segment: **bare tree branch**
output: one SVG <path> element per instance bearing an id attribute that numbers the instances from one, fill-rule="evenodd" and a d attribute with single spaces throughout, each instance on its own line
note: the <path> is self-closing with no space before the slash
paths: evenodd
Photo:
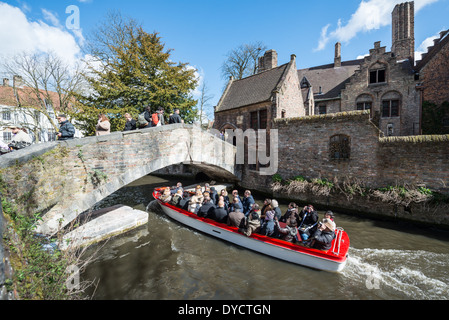
<path id="1" fill-rule="evenodd" d="M 231 76 L 237 80 L 250 76 L 258 72 L 258 59 L 261 55 L 268 47 L 259 41 L 254 43 L 246 44 L 241 45 L 235 49 L 231 50 L 227 55 L 225 60 L 222 66 L 222 75 L 223 79 L 227 79 Z"/>

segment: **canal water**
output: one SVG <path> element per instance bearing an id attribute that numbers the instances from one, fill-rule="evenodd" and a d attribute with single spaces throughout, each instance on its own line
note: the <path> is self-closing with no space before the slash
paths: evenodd
<path id="1" fill-rule="evenodd" d="M 342 273 L 337 274 L 314 270 L 277 260 L 230 244 L 192 230 L 170 219 L 158 210 L 149 211 L 149 222 L 147 226 L 109 240 L 101 249 L 96 261 L 90 264 L 82 275 L 82 280 L 94 280 L 98 283 L 94 291 L 92 286 L 87 293 L 91 299 L 152 300 L 158 299 L 183 300 L 199 299 L 228 300 L 299 300 L 303 299 L 320 300 L 348 299 L 365 300 L 403 299 L 436 300 L 449 299 L 449 232 L 401 223 L 380 221 L 336 213 L 336 223 L 348 232 L 351 244 L 347 266 Z M 143 211 L 153 199 L 151 194 L 155 186 L 173 185 L 177 182 L 150 175 L 120 190 L 97 205 L 97 209 L 121 203 Z M 285 213 L 288 203 L 281 203 L 281 210 Z M 263 198 L 256 198 L 256 202 L 262 204 Z M 186 186 L 194 182 L 183 181 Z M 319 212 L 321 219 L 324 212 Z"/>

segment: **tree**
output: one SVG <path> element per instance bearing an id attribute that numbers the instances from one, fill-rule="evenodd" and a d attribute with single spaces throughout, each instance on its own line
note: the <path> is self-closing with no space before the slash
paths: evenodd
<path id="1" fill-rule="evenodd" d="M 194 107 L 197 102 L 190 96 L 197 83 L 194 69 L 190 68 L 184 63 L 174 63 L 170 59 L 172 49 L 166 50 L 158 33 L 148 33 L 132 19 L 125 20 L 118 14 L 111 14 L 107 23 L 102 25 L 92 37 L 89 46 L 92 59 L 89 63 L 89 72 L 86 76 L 91 91 L 78 96 L 79 102 L 79 111 L 73 116 L 83 123 L 86 133 L 94 134 L 98 113 L 107 114 L 110 119 L 112 131 L 122 131 L 125 121 L 123 114 L 129 113 L 135 116 L 143 112 L 148 105 L 154 112 L 160 107 L 164 108 L 166 118 L 176 108 L 180 109 L 182 115 L 186 122 L 192 122 L 195 115 Z"/>
<path id="2" fill-rule="evenodd" d="M 69 113 L 72 109 L 74 104 L 74 97 L 81 89 L 83 85 L 82 68 L 80 65 L 71 66 L 52 53 L 30 54 L 24 52 L 15 56 L 11 59 L 5 60 L 2 65 L 5 72 L 15 79 L 14 84 L 14 93 L 16 101 L 15 108 L 28 115 L 27 119 L 32 119 L 31 122 L 23 123 L 23 125 L 33 132 L 37 143 L 40 133 L 47 128 L 42 128 L 41 114 L 45 117 L 51 125 L 54 131 L 59 131 L 57 122 L 55 120 L 55 112 Z"/>
<path id="3" fill-rule="evenodd" d="M 213 95 L 209 95 L 208 92 L 208 88 L 205 81 L 204 81 L 200 88 L 201 92 L 200 98 L 199 99 L 197 108 L 198 110 L 198 119 L 201 125 L 203 126 L 203 121 L 207 119 L 207 127 L 209 124 L 209 120 L 211 115 L 213 115 L 213 112 L 207 112 L 206 109 L 209 105 L 209 101 L 213 98 Z"/>
<path id="4" fill-rule="evenodd" d="M 234 79 L 239 80 L 246 77 L 256 74 L 258 71 L 258 59 L 267 48 L 261 41 L 253 43 L 241 45 L 227 54 L 226 59 L 222 66 L 222 75 L 223 79 L 227 79 L 232 76 Z"/>

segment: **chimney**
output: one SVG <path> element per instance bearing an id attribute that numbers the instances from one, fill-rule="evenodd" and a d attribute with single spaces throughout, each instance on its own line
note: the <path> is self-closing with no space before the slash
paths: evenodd
<path id="1" fill-rule="evenodd" d="M 335 46 L 335 53 L 334 64 L 334 68 L 341 67 L 341 43 L 339 42 L 337 42 Z"/>
<path id="2" fill-rule="evenodd" d="M 13 78 L 13 86 L 16 88 L 22 88 L 23 86 L 23 78 L 21 76 L 15 75 Z"/>
<path id="3" fill-rule="evenodd" d="M 392 51 L 399 60 L 403 59 L 407 59 L 414 60 L 415 44 L 414 19 L 414 3 L 413 1 L 407 2 L 396 5 L 392 13 Z"/>
<path id="4" fill-rule="evenodd" d="M 9 79 L 8 78 L 4 78 L 3 81 L 3 86 L 5 87 L 9 87 Z"/>
<path id="5" fill-rule="evenodd" d="M 277 52 L 274 50 L 270 50 L 265 52 L 264 56 L 259 58 L 258 62 L 259 68 L 259 73 L 265 71 L 272 69 L 277 67 L 277 63 L 278 57 Z"/>

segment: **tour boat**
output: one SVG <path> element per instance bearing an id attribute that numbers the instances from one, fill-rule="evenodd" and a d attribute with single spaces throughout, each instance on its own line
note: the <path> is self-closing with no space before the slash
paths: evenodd
<path id="1" fill-rule="evenodd" d="M 341 228 L 335 229 L 336 237 L 333 242 L 330 250 L 324 251 L 311 248 L 299 244 L 295 244 L 280 239 L 269 237 L 255 233 L 248 237 L 239 232 L 237 228 L 205 218 L 200 217 L 195 214 L 160 200 L 161 192 L 164 188 L 156 188 L 153 193 L 153 197 L 157 200 L 165 214 L 171 218 L 189 227 L 204 233 L 243 247 L 281 260 L 315 269 L 332 272 L 339 272 L 343 270 L 346 264 L 350 242 L 347 233 Z"/>

